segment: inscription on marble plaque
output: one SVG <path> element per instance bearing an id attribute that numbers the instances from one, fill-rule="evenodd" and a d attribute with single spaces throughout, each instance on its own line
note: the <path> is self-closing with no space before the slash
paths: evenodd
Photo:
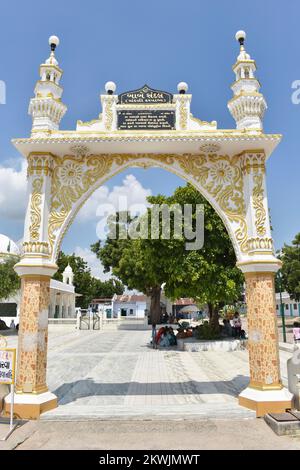
<path id="1" fill-rule="evenodd" d="M 175 130 L 175 111 L 169 110 L 119 110 L 118 113 L 118 129 L 121 130 Z"/>

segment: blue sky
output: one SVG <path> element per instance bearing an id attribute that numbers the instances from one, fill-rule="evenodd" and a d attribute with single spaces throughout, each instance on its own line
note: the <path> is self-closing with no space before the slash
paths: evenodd
<path id="1" fill-rule="evenodd" d="M 295 0 L 284 2 L 265 0 L 246 2 L 231 0 L 206 1 L 196 0 L 179 1 L 175 0 L 118 0 L 52 1 L 48 3 L 34 0 L 12 1 L 1 4 L 1 49 L 0 80 L 5 81 L 7 88 L 6 105 L 0 105 L 0 166 L 15 169 L 6 172 L 0 167 L 0 231 L 18 240 L 22 235 L 22 215 L 24 184 L 18 176 L 21 166 L 20 156 L 10 143 L 11 138 L 29 136 L 32 119 L 26 114 L 37 78 L 39 65 L 48 55 L 48 37 L 52 34 L 59 35 L 61 42 L 56 54 L 64 73 L 62 84 L 64 88 L 63 101 L 68 105 L 68 111 L 61 124 L 62 129 L 73 129 L 77 119 L 87 120 L 96 118 L 100 111 L 99 94 L 103 91 L 106 80 L 115 80 L 119 92 L 137 88 L 147 82 L 152 87 L 174 92 L 179 81 L 186 81 L 193 96 L 191 113 L 203 120 L 217 120 L 219 128 L 234 128 L 235 124 L 227 109 L 227 101 L 233 96 L 229 86 L 233 80 L 232 66 L 238 53 L 238 46 L 234 38 L 236 30 L 243 29 L 247 32 L 246 49 L 259 65 L 257 74 L 268 104 L 263 126 L 266 132 L 283 134 L 283 140 L 268 162 L 267 180 L 275 243 L 278 248 L 285 242 L 290 242 L 295 234 L 300 231 L 299 214 L 300 190 L 299 180 L 300 160 L 300 105 L 292 105 L 292 81 L 300 79 L 299 38 L 298 20 L 300 13 L 300 2 Z M 132 169 L 112 179 L 107 185 L 111 192 L 116 185 L 122 186 L 125 175 L 134 175 L 141 186 L 154 194 L 158 192 L 170 193 L 182 182 L 177 177 L 157 169 L 148 170 Z M 74 223 L 64 241 L 64 249 L 68 252 L 79 246 L 85 249 L 95 238 L 95 219 L 84 223 L 80 220 Z M 6 182 L 16 185 L 6 189 Z M 10 202 L 4 199 L 10 194 Z"/>

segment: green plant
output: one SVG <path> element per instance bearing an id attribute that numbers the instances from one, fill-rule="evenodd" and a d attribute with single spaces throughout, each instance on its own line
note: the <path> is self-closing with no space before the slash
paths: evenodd
<path id="1" fill-rule="evenodd" d="M 220 337 L 220 332 L 217 332 L 213 326 L 207 322 L 202 323 L 204 324 L 196 328 L 196 338 L 202 340 L 210 340 L 219 339 Z"/>

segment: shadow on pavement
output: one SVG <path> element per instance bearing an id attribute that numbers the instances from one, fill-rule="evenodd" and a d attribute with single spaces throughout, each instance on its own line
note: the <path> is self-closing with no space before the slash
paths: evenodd
<path id="1" fill-rule="evenodd" d="M 150 383 L 129 382 L 121 383 L 98 383 L 89 378 L 68 383 L 62 385 L 52 392 L 58 397 L 60 406 L 69 403 L 81 398 L 99 396 L 160 395 L 177 395 L 208 394 L 226 394 L 235 397 L 249 384 L 249 377 L 241 375 L 237 375 L 233 380 L 223 381 L 200 382 L 191 380 L 184 382 Z"/>

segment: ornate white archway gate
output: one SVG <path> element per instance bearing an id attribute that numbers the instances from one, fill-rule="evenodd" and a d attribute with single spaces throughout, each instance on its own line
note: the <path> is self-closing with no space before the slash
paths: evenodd
<path id="1" fill-rule="evenodd" d="M 57 38 L 51 37 L 51 55 L 40 68 L 41 79 L 37 83 L 29 110 L 33 118 L 31 138 L 14 140 L 15 145 L 28 161 L 28 176 L 29 198 L 24 232 L 23 257 L 15 268 L 22 280 L 22 301 L 19 333 L 16 412 L 22 418 L 35 418 L 42 412 L 57 406 L 57 398 L 48 390 L 46 382 L 49 291 L 50 278 L 57 271 L 56 260 L 63 237 L 79 210 L 93 192 L 108 179 L 130 166 L 149 167 L 158 166 L 176 174 L 194 185 L 216 210 L 227 228 L 237 256 L 237 264 L 245 275 L 248 316 L 250 384 L 239 396 L 239 404 L 255 409 L 259 416 L 269 411 L 283 410 L 291 405 L 291 396 L 282 386 L 280 374 L 274 283 L 274 276 L 281 263 L 274 255 L 269 221 L 265 169 L 266 161 L 280 140 L 281 136 L 263 134 L 262 119 L 266 105 L 263 97 L 259 92 L 259 84 L 254 76 L 255 63 L 244 50 L 243 35 L 240 35 L 241 50 L 234 68 L 236 79 L 232 87 L 234 95 L 228 106 L 237 123 L 237 130 L 218 130 L 216 122 L 208 123 L 194 118 L 190 112 L 191 95 L 186 93 L 188 87 L 183 83 L 179 84 L 179 93 L 174 95 L 144 87 L 133 92 L 116 95 L 114 83 L 109 82 L 106 87 L 107 94 L 101 95 L 102 111 L 98 119 L 85 123 L 78 121 L 76 131 L 62 131 L 57 128 L 66 108 L 61 101 L 62 90 L 59 84 L 62 73 L 54 55 Z M 5 401 L 8 408 L 10 401 L 9 396 Z"/>

